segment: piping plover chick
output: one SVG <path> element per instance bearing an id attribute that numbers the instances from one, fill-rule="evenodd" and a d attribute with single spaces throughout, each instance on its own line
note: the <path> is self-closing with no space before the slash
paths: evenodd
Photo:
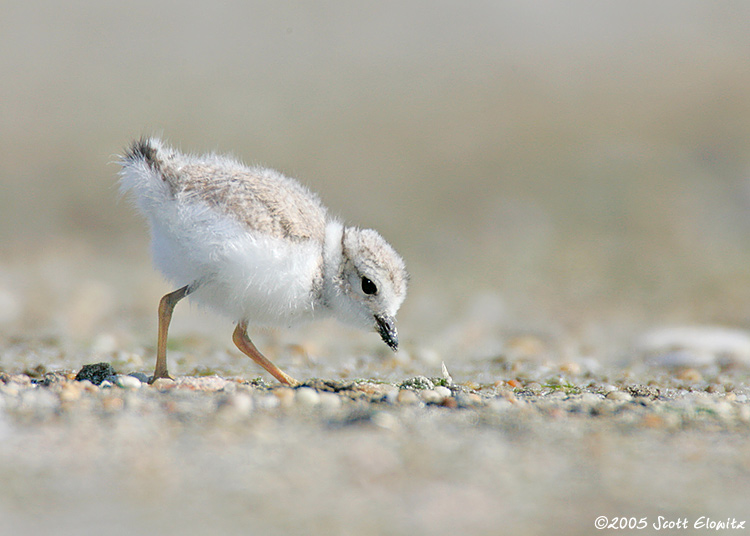
<path id="1" fill-rule="evenodd" d="M 199 156 L 181 154 L 153 137 L 134 141 L 120 161 L 121 191 L 131 193 L 136 205 L 150 225 L 154 263 L 177 289 L 161 298 L 158 309 L 158 334 L 156 364 L 153 379 L 169 378 L 166 357 L 167 333 L 175 305 L 186 296 L 236 321 L 232 340 L 239 349 L 285 385 L 298 384 L 259 352 L 246 333 L 248 325 L 288 326 L 309 319 L 331 315 L 344 322 L 378 332 L 386 344 L 395 351 L 398 345 L 395 315 L 405 297 L 408 277 L 402 258 L 376 231 L 347 226 L 329 215 L 317 196 L 298 182 L 274 170 L 246 166 L 235 159 L 215 154 Z"/>

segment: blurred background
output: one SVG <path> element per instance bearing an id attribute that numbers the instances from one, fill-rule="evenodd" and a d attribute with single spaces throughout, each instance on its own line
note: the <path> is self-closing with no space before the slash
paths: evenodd
<path id="1" fill-rule="evenodd" d="M 315 189 L 332 211 L 351 223 L 377 228 L 405 257 L 414 282 L 400 317 L 405 346 L 454 358 L 498 350 L 506 335 L 518 332 L 574 341 L 575 351 L 617 355 L 639 331 L 662 324 L 716 324 L 745 328 L 750 322 L 750 5 L 743 1 L 519 2 L 179 2 L 73 2 L 4 2 L 0 6 L 0 333 L 5 341 L 42 340 L 106 349 L 153 347 L 156 303 L 170 289 L 150 266 L 146 225 L 117 191 L 117 156 L 135 136 L 158 134 L 183 150 L 228 152 L 247 162 L 277 168 Z M 185 312 L 175 315 L 175 333 L 214 334 L 229 347 L 229 324 Z"/>

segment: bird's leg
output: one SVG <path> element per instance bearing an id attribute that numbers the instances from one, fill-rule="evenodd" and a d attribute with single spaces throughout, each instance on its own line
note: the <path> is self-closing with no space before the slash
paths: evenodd
<path id="1" fill-rule="evenodd" d="M 240 351 L 249 357 L 271 374 L 280 382 L 289 386 L 295 386 L 301 383 L 292 378 L 285 373 L 264 356 L 260 352 L 249 338 L 246 331 L 248 324 L 244 321 L 240 321 L 237 325 L 233 333 L 233 341 Z"/>
<path id="2" fill-rule="evenodd" d="M 166 357 L 167 337 L 173 311 L 176 304 L 193 290 L 190 285 L 188 285 L 165 295 L 160 301 L 158 311 L 158 330 L 157 353 L 155 371 L 150 383 L 160 378 L 172 378 L 168 373 Z"/>

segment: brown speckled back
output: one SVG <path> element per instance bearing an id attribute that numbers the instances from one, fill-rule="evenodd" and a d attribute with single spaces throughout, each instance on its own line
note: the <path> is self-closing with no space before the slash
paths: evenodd
<path id="1" fill-rule="evenodd" d="M 274 170 L 257 167 L 249 167 L 229 157 L 217 155 L 201 156 L 184 155 L 154 139 L 143 139 L 133 144 L 125 159 L 141 159 L 166 182 L 172 195 L 186 199 L 193 197 L 207 203 L 244 224 L 249 228 L 279 238 L 324 241 L 327 212 L 317 196 L 298 182 Z"/>

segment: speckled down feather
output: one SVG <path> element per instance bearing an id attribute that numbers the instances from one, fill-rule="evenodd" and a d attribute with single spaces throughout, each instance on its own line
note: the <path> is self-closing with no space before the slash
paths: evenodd
<path id="1" fill-rule="evenodd" d="M 263 232 L 278 238 L 323 240 L 327 215 L 326 210 L 317 196 L 299 183 L 274 170 L 260 167 L 248 167 L 227 156 L 213 155 L 200 156 L 184 155 L 162 144 L 159 140 L 151 138 L 135 141 L 124 157 L 125 162 L 145 161 L 152 170 L 159 174 L 173 196 L 187 198 L 192 197 L 199 198 L 246 225 L 250 229 Z"/>

